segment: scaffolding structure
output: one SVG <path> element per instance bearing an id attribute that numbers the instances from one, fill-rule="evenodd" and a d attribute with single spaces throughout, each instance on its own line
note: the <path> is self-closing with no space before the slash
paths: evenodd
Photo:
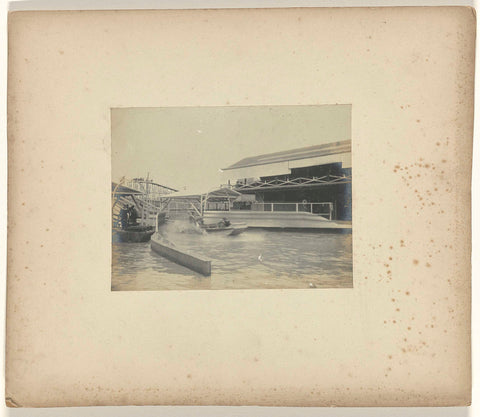
<path id="1" fill-rule="evenodd" d="M 325 175 L 327 176 L 309 178 L 303 177 L 281 179 L 277 178 L 263 181 L 259 180 L 247 183 L 237 182 L 234 189 L 240 192 L 249 191 L 255 191 L 267 189 L 280 189 L 295 188 L 309 186 L 320 186 L 336 184 L 344 184 L 352 182 L 352 175 L 344 175 L 340 176 L 332 175 Z"/>
<path id="2" fill-rule="evenodd" d="M 120 211 L 123 206 L 132 204 L 137 207 L 140 215 L 139 219 L 141 225 L 154 225 L 156 217 L 162 210 L 162 201 L 165 196 L 176 191 L 175 189 L 156 183 L 152 180 L 140 178 L 130 179 L 122 178 L 119 183 L 112 182 L 112 218 L 113 226 L 116 227 L 120 221 Z"/>

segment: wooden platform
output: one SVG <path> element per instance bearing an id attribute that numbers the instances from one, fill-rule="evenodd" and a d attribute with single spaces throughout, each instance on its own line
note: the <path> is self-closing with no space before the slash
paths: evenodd
<path id="1" fill-rule="evenodd" d="M 232 210 L 230 211 L 205 211 L 204 216 L 206 222 L 214 222 L 219 221 L 225 217 L 233 223 L 236 222 L 246 223 L 249 228 L 282 229 L 342 230 L 351 230 L 352 226 L 351 221 L 345 221 L 329 220 L 321 216 L 309 213 L 291 212 L 276 212 L 240 210 Z"/>

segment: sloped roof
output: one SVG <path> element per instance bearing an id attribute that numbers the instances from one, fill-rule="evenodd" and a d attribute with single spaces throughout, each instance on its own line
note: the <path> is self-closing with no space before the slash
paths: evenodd
<path id="1" fill-rule="evenodd" d="M 198 198 L 202 196 L 208 195 L 210 197 L 237 197 L 240 193 L 232 189 L 225 187 L 221 187 L 209 191 L 207 190 L 189 190 L 168 194 L 167 198 Z"/>
<path id="2" fill-rule="evenodd" d="M 255 156 L 245 158 L 226 168 L 223 168 L 224 171 L 247 167 L 270 164 L 295 160 L 324 156 L 328 155 L 346 153 L 351 152 L 351 140 L 344 140 L 346 141 L 341 141 L 307 147 Z"/>
<path id="3" fill-rule="evenodd" d="M 143 193 L 142 192 L 126 186 L 122 185 L 118 185 L 118 183 L 112 181 L 112 188 L 111 186 L 112 193 L 115 192 L 115 194 L 120 195 L 140 195 Z"/>

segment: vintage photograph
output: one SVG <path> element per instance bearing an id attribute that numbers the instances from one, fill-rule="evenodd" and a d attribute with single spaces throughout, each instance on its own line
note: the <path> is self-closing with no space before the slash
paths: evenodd
<path id="1" fill-rule="evenodd" d="M 123 108 L 111 108 L 112 146 L 112 266 L 111 291 L 163 290 L 352 288 L 352 211 L 351 104 L 326 105 Z"/>

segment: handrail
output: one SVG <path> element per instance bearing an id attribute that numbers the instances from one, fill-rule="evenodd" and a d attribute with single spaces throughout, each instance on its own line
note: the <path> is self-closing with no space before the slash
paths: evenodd
<path id="1" fill-rule="evenodd" d="M 265 203 L 255 202 L 243 209 L 234 209 L 228 206 L 221 206 L 219 209 L 218 203 L 215 208 L 209 207 L 206 211 L 224 211 L 245 212 L 249 211 L 252 212 L 285 212 L 308 213 L 325 216 L 332 220 L 334 209 L 334 204 L 331 202 L 271 202 Z"/>

